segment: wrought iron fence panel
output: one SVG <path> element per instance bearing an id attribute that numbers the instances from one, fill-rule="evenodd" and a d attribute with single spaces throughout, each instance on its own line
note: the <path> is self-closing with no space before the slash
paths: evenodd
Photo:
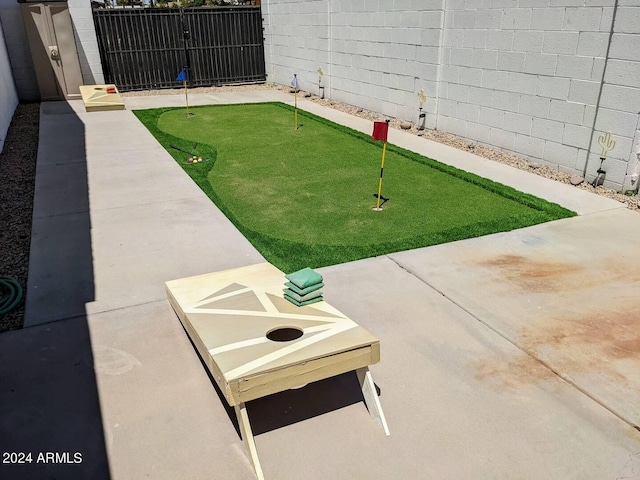
<path id="1" fill-rule="evenodd" d="M 266 80 L 262 18 L 259 6 L 243 7 L 171 9 L 166 8 L 94 9 L 93 13 L 103 69 L 106 83 L 116 84 L 121 91 L 163 88 L 175 88 L 181 84 L 175 80 L 182 68 L 187 68 L 189 86 L 204 86 L 240 83 L 262 82 Z"/>

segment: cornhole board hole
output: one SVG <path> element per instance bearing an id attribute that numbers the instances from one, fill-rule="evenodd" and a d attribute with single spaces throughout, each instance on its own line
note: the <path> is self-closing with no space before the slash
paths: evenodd
<path id="1" fill-rule="evenodd" d="M 116 85 L 89 85 L 85 86 L 80 86 L 80 92 L 87 112 L 117 110 L 124 110 L 125 106 L 122 99 L 115 86 Z"/>
<path id="2" fill-rule="evenodd" d="M 324 301 L 299 308 L 283 298 L 284 273 L 268 262 L 245 267 L 170 281 L 165 284 L 169 301 L 230 406 L 234 406 L 244 443 L 258 478 L 264 478 L 259 462 L 245 403 L 255 399 L 355 370 L 360 381 L 366 405 L 372 417 L 389 436 L 389 431 L 368 366 L 380 361 L 380 343 L 378 339 Z"/>

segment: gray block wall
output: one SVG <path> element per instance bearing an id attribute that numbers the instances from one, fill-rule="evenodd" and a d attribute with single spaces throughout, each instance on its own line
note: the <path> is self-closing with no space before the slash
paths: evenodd
<path id="1" fill-rule="evenodd" d="M 18 97 L 11 71 L 11 67 L 5 41 L 2 22 L 0 20 L 0 152 L 2 151 L 8 129 L 10 125 L 15 109 L 18 104 Z"/>
<path id="2" fill-rule="evenodd" d="M 640 0 L 619 0 L 617 10 L 615 0 L 382 0 L 263 0 L 269 81 L 288 85 L 294 73 L 299 73 L 301 88 L 317 94 L 317 67 L 324 69 L 325 94 L 333 99 L 395 117 L 416 122 L 418 110 L 417 92 L 423 88 L 427 94 L 427 127 L 440 129 L 477 142 L 516 153 L 539 163 L 593 179 L 600 164 L 599 136 L 610 130 L 617 142 L 602 166 L 607 172 L 605 185 L 618 190 L 637 189 L 638 161 L 636 153 L 640 150 Z"/>
<path id="3" fill-rule="evenodd" d="M 631 176 L 632 143 L 637 128 L 640 108 L 633 105 L 633 98 L 640 95 L 639 77 L 631 78 L 640 58 L 640 49 L 632 47 L 639 39 L 638 6 L 618 7 L 614 26 L 614 0 L 452 0 L 447 2 L 443 45 L 443 70 L 448 73 L 441 78 L 440 99 L 450 101 L 438 117 L 437 127 L 466 138 L 512 152 L 570 173 L 585 174 L 591 180 L 600 166 L 601 149 L 597 140 L 604 132 L 611 131 L 618 142 L 603 164 L 607 185 L 618 190 L 634 188 Z"/>
<path id="4" fill-rule="evenodd" d="M 301 89 L 319 94 L 317 68 L 322 68 L 325 97 L 375 111 L 385 115 L 416 121 L 419 113 L 418 92 L 423 89 L 429 98 L 423 107 L 428 114 L 427 128 L 435 127 L 437 84 L 443 15 L 442 0 L 401 1 L 355 0 L 311 0 L 305 1 L 289 0 L 261 1 L 265 23 L 265 50 L 269 82 L 289 85 L 294 73 L 298 74 Z"/>
<path id="5" fill-rule="evenodd" d="M 601 95 L 599 100 L 592 149 L 589 161 L 589 166 L 599 164 L 599 160 L 594 153 L 599 149 L 596 135 L 606 131 L 614 133 L 617 143 L 604 165 L 604 169 L 616 179 L 623 178 L 623 189 L 634 190 L 638 188 L 640 144 L 640 0 L 619 0 L 618 7 L 615 13 L 615 19 L 607 61 L 604 68 L 604 78 Z"/>

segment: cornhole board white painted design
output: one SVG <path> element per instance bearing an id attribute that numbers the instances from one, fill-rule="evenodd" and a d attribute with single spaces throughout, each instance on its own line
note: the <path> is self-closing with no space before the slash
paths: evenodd
<path id="1" fill-rule="evenodd" d="M 79 87 L 81 96 L 87 112 L 99 111 L 124 110 L 125 106 L 123 101 L 115 86 L 116 85 L 88 85 Z M 108 88 L 112 88 L 115 93 L 108 93 Z"/>
<path id="2" fill-rule="evenodd" d="M 263 478 L 246 410 L 245 402 L 357 369 L 368 411 L 388 436 L 389 432 L 368 366 L 380 361 L 380 343 L 378 339 L 325 301 L 298 308 L 283 298 L 284 273 L 267 262 L 255 265 L 165 282 L 168 299 L 230 406 L 235 407 L 243 439 L 259 479 Z M 299 338 L 288 341 L 270 341 L 266 334 L 281 327 L 293 328 L 303 331 Z"/>

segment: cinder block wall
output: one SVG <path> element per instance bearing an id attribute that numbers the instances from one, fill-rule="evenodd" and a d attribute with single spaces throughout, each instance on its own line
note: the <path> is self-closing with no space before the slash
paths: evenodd
<path id="1" fill-rule="evenodd" d="M 2 22 L 0 20 L 0 152 L 2 151 L 7 132 L 18 102 L 18 97 L 11 71 L 11 67 L 4 37 Z"/>
<path id="2" fill-rule="evenodd" d="M 639 121 L 640 75 L 640 2 L 636 0 L 615 0 L 276 0 L 263 0 L 269 81 L 288 85 L 294 72 L 300 75 L 302 89 L 317 93 L 317 67 L 323 67 L 327 96 L 336 100 L 406 120 L 417 121 L 417 92 L 422 88 L 427 94 L 427 127 L 447 131 L 476 142 L 503 149 L 570 173 L 585 174 L 590 181 L 600 166 L 598 139 L 602 133 L 610 130 L 618 142 L 602 166 L 607 172 L 605 185 L 618 190 L 638 188 L 634 176 L 638 167 L 636 153 L 640 147 Z"/>
<path id="3" fill-rule="evenodd" d="M 443 49 L 443 71 L 441 89 L 440 127 L 455 134 L 527 156 L 570 172 L 581 172 L 585 164 L 603 72 L 613 9 L 601 4 L 613 4 L 613 0 L 596 0 L 593 7 L 576 6 L 577 0 L 447 0 Z"/>
<path id="4" fill-rule="evenodd" d="M 265 22 L 265 47 L 268 81 L 289 85 L 294 73 L 298 74 L 301 89 L 318 94 L 318 68 L 322 69 L 326 97 L 394 117 L 417 121 L 419 105 L 417 95 L 422 88 L 429 97 L 424 107 L 428 115 L 427 127 L 435 128 L 437 84 L 443 14 L 442 6 L 443 0 L 306 0 L 263 0 L 262 5 Z"/>
<path id="5" fill-rule="evenodd" d="M 640 167 L 638 156 L 640 152 L 640 0 L 619 0 L 615 15 L 615 21 L 604 75 L 601 96 L 599 101 L 592 148 L 589 160 L 589 169 L 599 166 L 599 149 L 597 136 L 602 132 L 611 131 L 617 140 L 617 144 L 603 164 L 608 175 L 618 183 L 622 178 L 623 190 L 637 190 Z"/>
<path id="6" fill-rule="evenodd" d="M 0 0 L 0 21 L 3 22 L 8 53 L 19 99 L 23 101 L 38 101 L 40 96 L 28 42 L 20 9 L 20 5 L 14 0 Z M 68 0 L 69 10 L 72 21 L 84 84 L 96 84 L 104 83 L 104 80 L 90 4 L 89 0 Z"/>
<path id="7" fill-rule="evenodd" d="M 629 172 L 633 138 L 638 124 L 639 104 L 633 100 L 640 98 L 640 85 L 637 67 L 640 57 L 640 46 L 638 6 L 618 7 L 614 24 L 615 0 L 447 0 L 446 5 L 438 127 L 457 135 L 513 152 L 570 173 L 586 174 L 590 180 L 600 166 L 598 138 L 603 132 L 611 131 L 618 142 L 604 163 L 607 185 L 618 190 L 634 188 Z"/>

